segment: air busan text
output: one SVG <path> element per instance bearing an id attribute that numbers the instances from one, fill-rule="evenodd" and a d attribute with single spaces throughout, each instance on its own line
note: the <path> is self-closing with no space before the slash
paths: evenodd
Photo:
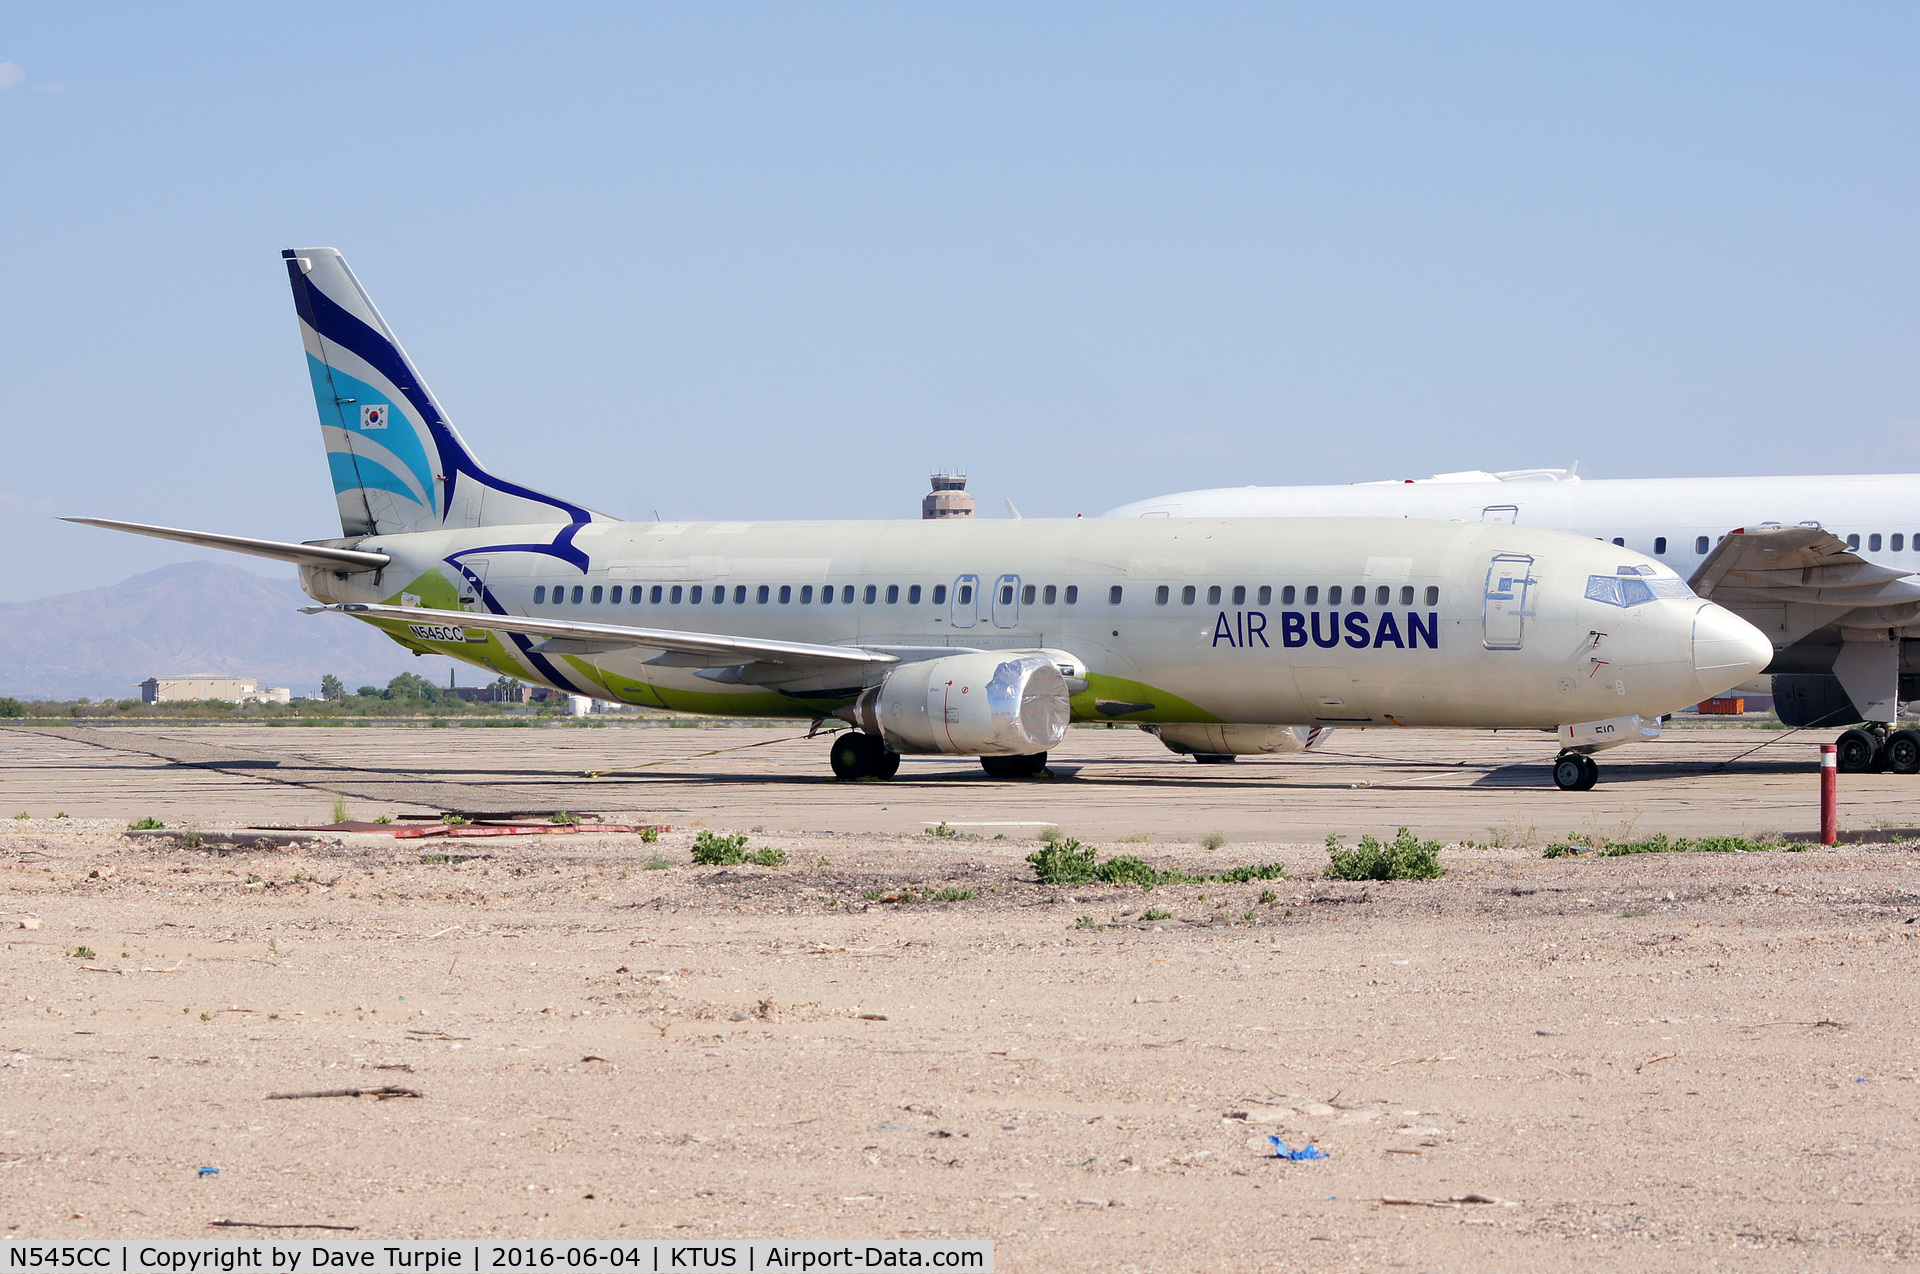
<path id="1" fill-rule="evenodd" d="M 1404 624 L 1390 611 L 1287 611 L 1280 612 L 1278 635 L 1282 646 L 1292 648 L 1310 644 L 1327 649 L 1343 644 L 1358 649 L 1390 647 L 1402 649 L 1438 648 L 1439 622 L 1437 612 L 1404 611 Z M 1267 613 L 1260 611 L 1218 612 L 1211 645 L 1244 648 L 1256 646 L 1270 648 Z"/>

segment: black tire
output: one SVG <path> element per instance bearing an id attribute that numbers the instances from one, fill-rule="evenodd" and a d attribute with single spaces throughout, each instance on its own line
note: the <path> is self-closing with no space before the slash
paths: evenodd
<path id="1" fill-rule="evenodd" d="M 1010 756 L 983 756 L 979 758 L 983 768 L 990 777 L 1008 779 L 1034 777 L 1044 770 L 1048 754 L 1044 753 Z"/>
<path id="2" fill-rule="evenodd" d="M 870 776 L 877 779 L 889 779 L 897 775 L 901 762 L 901 754 L 883 746 L 879 751 L 870 770 Z"/>
<path id="3" fill-rule="evenodd" d="M 1201 764 L 1228 764 L 1237 762 L 1237 756 L 1233 754 L 1192 753 L 1194 762 Z"/>
<path id="4" fill-rule="evenodd" d="M 1580 759 L 1584 773 L 1581 782 L 1576 790 L 1585 791 L 1591 790 L 1597 783 L 1600 771 L 1597 763 L 1591 756 L 1581 755 Z"/>
<path id="5" fill-rule="evenodd" d="M 1552 775 L 1555 786 L 1564 791 L 1576 791 L 1587 790 L 1592 784 L 1587 767 L 1591 763 L 1586 757 L 1573 753 L 1565 753 L 1557 757 L 1552 768 Z M 1597 765 L 1592 772 L 1597 779 Z"/>
<path id="6" fill-rule="evenodd" d="M 1880 744 L 1870 732 L 1860 729 L 1850 729 L 1839 736 L 1836 742 L 1837 752 L 1837 769 L 1844 773 L 1867 773 L 1873 770 L 1880 758 Z"/>
<path id="7" fill-rule="evenodd" d="M 873 737 L 859 731 L 846 731 L 836 735 L 830 747 L 829 758 L 834 775 L 841 781 L 853 781 L 872 774 L 884 748 Z"/>
<path id="8" fill-rule="evenodd" d="M 1887 769 L 1895 774 L 1910 775 L 1920 772 L 1920 733 L 1910 730 L 1902 730 L 1893 734 L 1888 740 L 1883 750 L 1883 756 Z"/>

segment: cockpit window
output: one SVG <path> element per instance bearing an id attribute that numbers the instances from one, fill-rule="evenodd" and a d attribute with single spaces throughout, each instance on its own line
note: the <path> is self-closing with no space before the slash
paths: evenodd
<path id="1" fill-rule="evenodd" d="M 1621 567 L 1619 575 L 1589 575 L 1585 593 L 1587 599 L 1621 607 L 1630 607 L 1661 599 L 1682 599 L 1695 596 L 1684 582 L 1675 577 L 1651 577 L 1651 569 L 1644 567 Z"/>

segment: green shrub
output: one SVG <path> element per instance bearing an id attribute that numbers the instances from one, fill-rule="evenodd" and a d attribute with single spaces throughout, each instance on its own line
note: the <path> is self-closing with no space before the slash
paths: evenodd
<path id="1" fill-rule="evenodd" d="M 1199 883 L 1210 878 L 1191 876 L 1177 869 L 1159 871 L 1135 856 L 1120 856 L 1103 862 L 1096 868 L 1095 875 L 1100 882 L 1117 884 L 1132 883 L 1148 889 L 1163 884 Z"/>
<path id="2" fill-rule="evenodd" d="M 932 894 L 932 898 L 939 901 L 954 902 L 970 900 L 977 897 L 976 891 L 957 887 L 945 887 Z"/>
<path id="3" fill-rule="evenodd" d="M 26 709 L 24 704 L 16 698 L 10 697 L 0 697 L 0 718 L 20 718 L 26 716 Z"/>
<path id="4" fill-rule="evenodd" d="M 702 829 L 696 836 L 692 849 L 693 863 L 710 866 L 737 865 L 746 861 L 745 847 L 748 837 L 745 833 L 728 836 Z"/>
<path id="5" fill-rule="evenodd" d="M 1327 878 L 1349 880 L 1380 880 L 1433 879 L 1445 874 L 1437 858 L 1442 847 L 1439 841 L 1420 842 L 1405 827 L 1401 827 L 1394 841 L 1386 846 L 1370 835 L 1363 836 L 1358 846 L 1351 850 L 1344 848 L 1336 836 L 1330 835 L 1327 840 L 1329 863 L 1326 872 Z"/>
<path id="6" fill-rule="evenodd" d="M 73 958 L 84 959 L 92 959 L 96 958 L 95 952 L 88 946 L 82 945 L 76 947 L 71 954 Z"/>
<path id="7" fill-rule="evenodd" d="M 778 867 L 786 865 L 788 857 L 784 850 L 771 847 L 767 847 L 743 856 L 745 862 L 766 867 Z"/>
<path id="8" fill-rule="evenodd" d="M 562 825 L 578 825 L 581 821 L 580 817 L 563 810 L 557 810 L 550 815 L 548 820 L 551 824 Z"/>
<path id="9" fill-rule="evenodd" d="M 149 815 L 129 824 L 127 830 L 159 830 L 164 828 L 165 824 Z"/>
<path id="10" fill-rule="evenodd" d="M 1695 839 L 1678 838 L 1670 839 L 1663 834 L 1656 834 L 1644 840 L 1635 842 L 1603 842 L 1596 845 L 1577 836 L 1569 837 L 1568 842 L 1551 844 L 1542 853 L 1545 858 L 1575 857 L 1590 854 L 1597 856 L 1620 856 L 1657 853 L 1707 853 L 1770 852 L 1781 847 L 1776 842 L 1737 836 L 1706 837 Z"/>
<path id="11" fill-rule="evenodd" d="M 656 826 L 649 825 L 641 827 L 638 833 L 639 837 L 643 843 L 657 843 L 659 839 L 659 832 Z"/>
<path id="12" fill-rule="evenodd" d="M 936 826 L 925 829 L 927 835 L 944 838 L 952 838 L 960 836 L 958 831 L 950 826 L 943 820 Z"/>
<path id="13" fill-rule="evenodd" d="M 1034 867 L 1041 884 L 1066 885 L 1094 883 L 1135 884 L 1147 890 L 1160 885 L 1223 882 L 1239 883 L 1251 880 L 1285 878 L 1284 869 L 1278 864 L 1242 866 L 1219 874 L 1196 876 L 1177 869 L 1157 869 L 1137 856 L 1123 855 L 1098 862 L 1095 849 L 1071 838 L 1050 841 L 1027 857 L 1027 862 Z"/>
<path id="14" fill-rule="evenodd" d="M 1205 834 L 1200 841 L 1201 846 L 1208 850 L 1218 850 L 1226 846 L 1230 842 L 1224 832 L 1218 831 L 1212 831 Z"/>
<path id="15" fill-rule="evenodd" d="M 1149 908 L 1141 914 L 1141 920 L 1148 922 L 1171 919 L 1173 913 L 1157 908 Z"/>
<path id="16" fill-rule="evenodd" d="M 1063 840 L 1047 840 L 1042 848 L 1029 855 L 1026 861 L 1034 867 L 1041 883 L 1051 885 L 1091 883 L 1096 877 L 1096 852 L 1093 847 L 1081 844 L 1077 839 L 1068 838 Z"/>
<path id="17" fill-rule="evenodd" d="M 1208 880 L 1225 883 L 1244 883 L 1255 880 L 1288 879 L 1283 864 L 1275 863 L 1241 866 L 1208 877 Z"/>

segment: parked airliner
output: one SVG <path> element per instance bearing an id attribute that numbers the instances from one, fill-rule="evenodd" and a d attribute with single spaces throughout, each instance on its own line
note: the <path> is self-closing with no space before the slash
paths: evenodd
<path id="1" fill-rule="evenodd" d="M 891 777 L 905 752 L 976 756 L 991 776 L 1035 775 L 1074 721 L 1153 723 L 1167 729 L 1238 725 L 1313 727 L 1326 723 L 1559 730 L 1567 747 L 1553 769 L 1562 788 L 1590 788 L 1598 771 L 1590 755 L 1669 711 L 1747 680 L 1773 655 L 1755 627 L 1693 593 L 1669 565 L 1619 545 L 1509 523 L 1361 518 L 631 523 L 495 476 L 468 450 L 338 251 L 315 247 L 284 252 L 343 534 L 303 545 L 89 518 L 74 521 L 295 562 L 317 609 L 368 622 L 415 652 L 446 654 L 508 676 L 621 703 L 718 715 L 840 717 L 854 727 L 833 735 L 828 759 L 839 778 Z"/>
<path id="2" fill-rule="evenodd" d="M 1920 475 L 1879 475 L 1582 480 L 1566 469 L 1499 472 L 1467 471 L 1420 479 L 1327 486 L 1218 488 L 1150 498 L 1109 511 L 1110 518 L 1375 516 L 1521 525 L 1569 532 L 1646 553 L 1688 580 L 1695 593 L 1725 606 L 1765 631 L 1776 651 L 1768 666 L 1777 714 L 1794 727 L 1863 725 L 1839 736 L 1840 769 L 1920 773 L 1920 732 L 1896 728 L 1897 703 L 1920 695 Z"/>

